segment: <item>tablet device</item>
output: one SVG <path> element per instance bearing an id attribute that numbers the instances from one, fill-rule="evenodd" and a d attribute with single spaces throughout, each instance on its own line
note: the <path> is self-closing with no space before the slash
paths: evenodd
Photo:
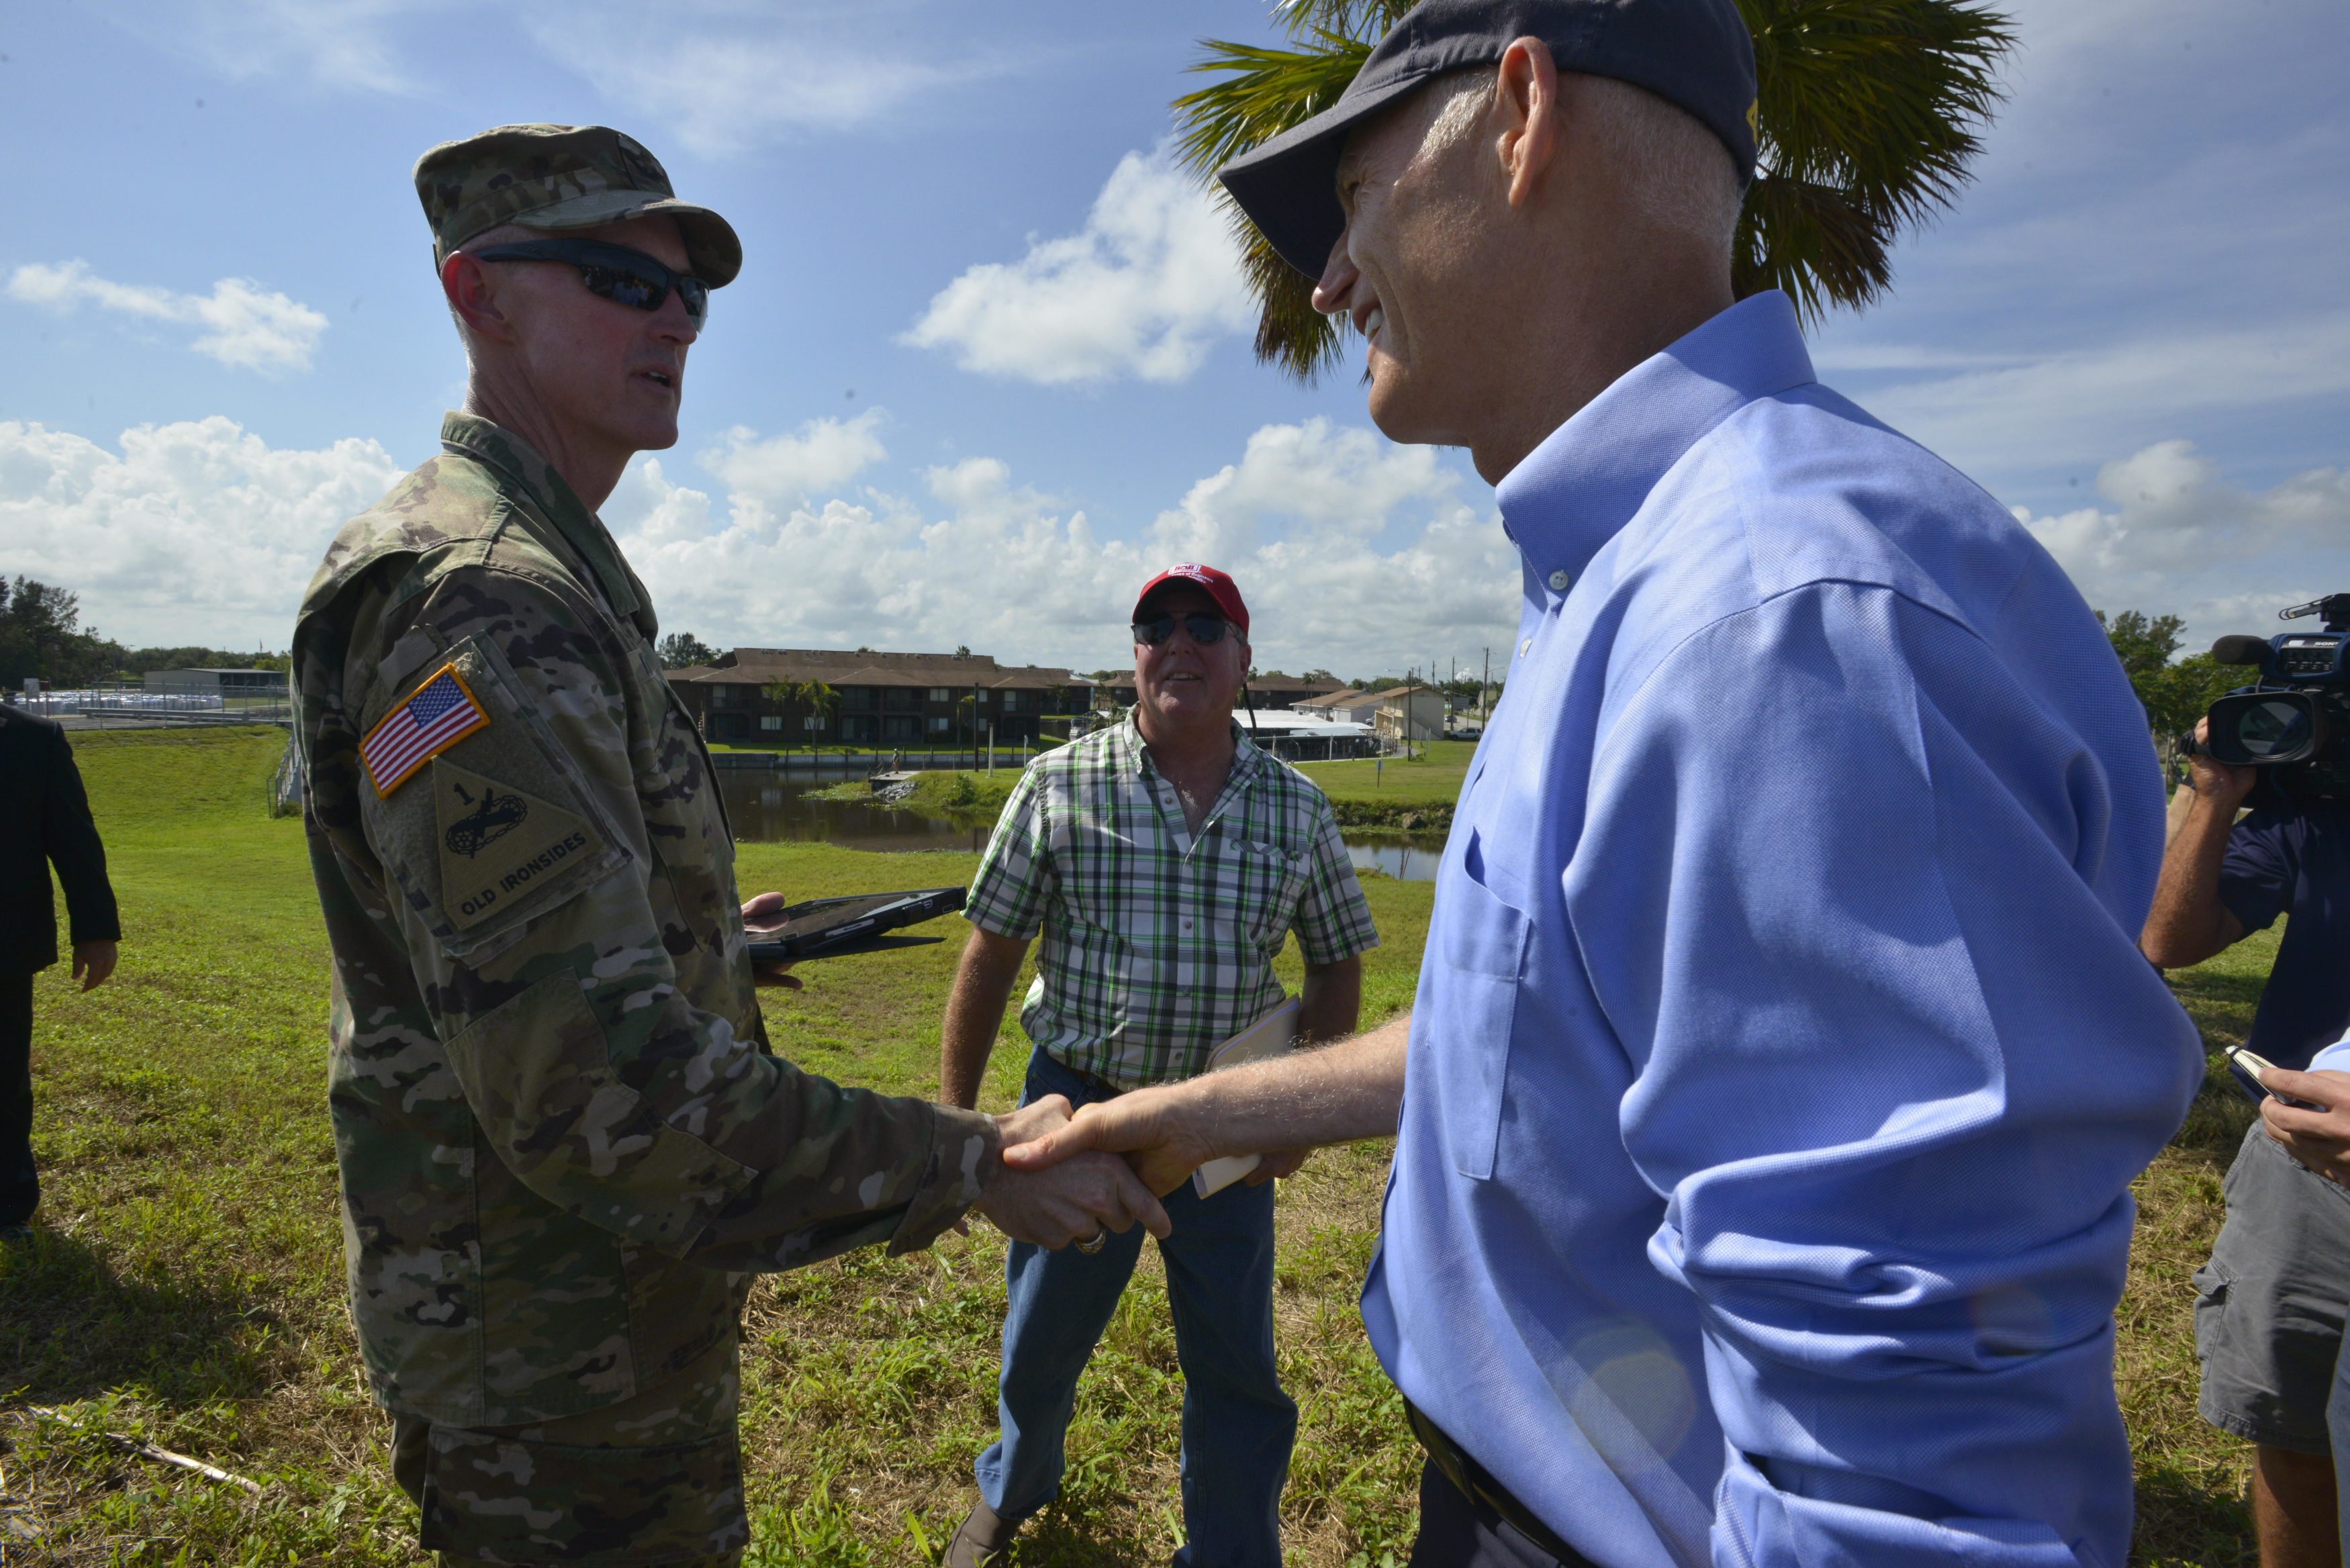
<path id="1" fill-rule="evenodd" d="M 966 888 L 958 887 L 811 900 L 789 906 L 782 913 L 782 923 L 754 935 L 749 944 L 750 956 L 757 963 L 790 962 L 934 943 L 944 939 L 889 935 L 899 929 L 960 910 L 964 907 Z"/>

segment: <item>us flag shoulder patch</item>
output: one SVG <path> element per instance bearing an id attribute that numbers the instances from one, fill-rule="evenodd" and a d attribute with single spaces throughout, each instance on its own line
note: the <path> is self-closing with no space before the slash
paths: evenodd
<path id="1" fill-rule="evenodd" d="M 443 666 L 403 701 L 394 707 L 360 742 L 360 756 L 380 798 L 386 798 L 435 755 L 490 723 L 488 719 L 451 663 Z"/>

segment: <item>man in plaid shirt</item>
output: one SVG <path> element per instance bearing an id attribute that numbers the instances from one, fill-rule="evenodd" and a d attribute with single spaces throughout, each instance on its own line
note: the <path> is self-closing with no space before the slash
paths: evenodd
<path id="1" fill-rule="evenodd" d="M 1076 1106 L 1203 1072 L 1211 1050 L 1284 1002 L 1271 963 L 1294 929 L 1305 966 L 1297 1029 L 1302 1040 L 1336 1040 L 1354 1032 L 1360 1002 L 1360 954 L 1378 940 L 1326 800 L 1315 785 L 1253 745 L 1231 717 L 1249 669 L 1248 611 L 1232 579 L 1212 567 L 1184 564 L 1147 583 L 1133 610 L 1138 701 L 1131 719 L 1037 758 L 1004 807 L 964 909 L 973 927 L 942 1024 L 942 1099 L 972 1107 L 1011 989 L 1032 939 L 1045 939 L 1020 1020 L 1034 1044 L 1022 1103 L 1058 1093 Z M 1246 1179 L 1202 1200 L 1187 1185 L 1164 1200 L 1174 1231 L 1161 1242 L 1184 1380 L 1182 1491 L 1189 1541 L 1175 1560 L 1192 1568 L 1279 1568 L 1278 1507 L 1295 1427 L 1295 1407 L 1277 1384 L 1273 1339 L 1274 1177 L 1295 1170 L 1303 1154 L 1271 1158 Z M 1133 1229 L 1054 1251 L 1018 1242 L 1010 1249 L 997 1440 L 974 1466 L 982 1497 L 946 1552 L 947 1568 L 1003 1562 L 1020 1524 L 1058 1492 L 1075 1386 L 1139 1259 L 1141 1231 Z"/>

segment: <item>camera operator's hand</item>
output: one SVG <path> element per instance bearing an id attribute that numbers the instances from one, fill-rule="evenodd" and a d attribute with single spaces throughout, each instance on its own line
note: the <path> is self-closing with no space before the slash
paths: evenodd
<path id="1" fill-rule="evenodd" d="M 747 934 L 754 940 L 782 926 L 781 913 L 787 907 L 785 896 L 778 891 L 762 892 L 741 906 L 741 914 Z M 795 990 L 802 989 L 802 981 L 787 973 L 790 966 L 785 963 L 754 964 L 754 983 Z"/>
<path id="2" fill-rule="evenodd" d="M 2299 1072 L 2272 1067 L 2261 1075 L 2262 1085 L 2271 1091 L 2271 1097 L 2262 1102 L 2261 1112 L 2267 1135 L 2308 1168 L 2340 1184 L 2350 1185 L 2350 1074 L 2338 1071 Z M 2279 1096 L 2308 1103 L 2304 1106 L 2287 1105 Z"/>
<path id="3" fill-rule="evenodd" d="M 2258 780 L 2258 770 L 2224 763 L 2208 754 L 2209 717 L 2198 720 L 2194 734 L 2197 748 L 2190 760 L 2189 783 L 2194 793 L 2214 807 L 2232 813 L 2239 808 Z"/>
<path id="4" fill-rule="evenodd" d="M 1125 1161 L 1106 1154 L 1088 1152 L 1035 1172 L 1001 1166 L 973 1206 L 1013 1239 L 1055 1250 L 1066 1245 L 1094 1243 L 1111 1231 L 1124 1231 L 1139 1220 L 1153 1235 L 1164 1238 L 1172 1229 L 1164 1210 Z M 1006 1151 L 1045 1136 L 1069 1123 L 1068 1101 L 1055 1094 L 996 1119 Z"/>

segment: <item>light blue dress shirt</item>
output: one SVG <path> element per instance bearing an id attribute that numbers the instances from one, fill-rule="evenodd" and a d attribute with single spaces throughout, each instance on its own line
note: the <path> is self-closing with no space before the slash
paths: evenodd
<path id="1" fill-rule="evenodd" d="M 1504 696 L 1471 768 L 1441 867 L 1412 1025 L 1399 1140 L 1363 1312 L 1376 1350 L 1403 1392 L 1566 1541 L 1601 1564 L 2123 1564 L 2131 1533 L 2132 1468 L 2112 1384 L 2114 1325 L 2135 1212 L 2127 1185 L 2178 1127 L 2204 1069 L 2197 1034 L 2136 945 L 2162 853 L 2163 797 L 2144 716 L 2096 621 L 2051 557 L 1978 486 L 1816 381 L 1785 297 L 1750 297 L 1627 374 L 1548 438 L 1500 484 L 1499 506 L 1524 563 L 1524 607 Z"/>

